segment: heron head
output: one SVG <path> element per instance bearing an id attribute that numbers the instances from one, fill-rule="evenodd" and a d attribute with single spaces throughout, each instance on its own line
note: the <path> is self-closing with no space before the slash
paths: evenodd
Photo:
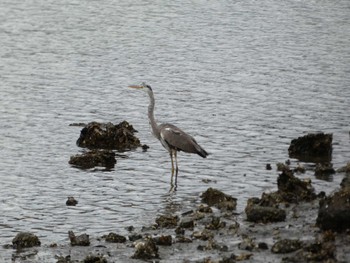
<path id="1" fill-rule="evenodd" d="M 141 85 L 132 85 L 128 86 L 131 88 L 140 89 L 145 89 L 147 92 L 148 90 L 152 91 L 152 90 L 151 86 L 147 84 L 144 82 L 142 82 Z"/>

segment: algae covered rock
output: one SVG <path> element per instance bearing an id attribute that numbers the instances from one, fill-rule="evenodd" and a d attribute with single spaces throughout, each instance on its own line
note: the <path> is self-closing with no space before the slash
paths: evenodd
<path id="1" fill-rule="evenodd" d="M 202 201 L 210 206 L 215 206 L 219 208 L 221 210 L 232 210 L 236 209 L 237 201 L 237 199 L 218 190 L 213 188 L 209 188 L 201 195 Z"/>
<path id="2" fill-rule="evenodd" d="M 96 122 L 92 122 L 86 125 L 81 131 L 80 136 L 77 141 L 77 145 L 80 147 L 92 149 L 105 149 L 123 151 L 127 150 L 134 149 L 141 146 L 140 141 L 134 134 L 137 131 L 126 120 L 116 125 L 109 123 L 105 124 Z"/>
<path id="3" fill-rule="evenodd" d="M 108 169 L 113 169 L 116 163 L 115 153 L 109 150 L 93 150 L 82 154 L 78 154 L 70 157 L 69 164 L 70 164 L 75 167 L 83 169 L 88 169 L 96 167 L 96 166 L 105 167 Z"/>
<path id="4" fill-rule="evenodd" d="M 16 248 L 26 248 L 30 247 L 39 246 L 41 245 L 41 243 L 38 237 L 35 235 L 31 233 L 27 232 L 19 232 L 12 241 L 13 247 Z"/>
<path id="5" fill-rule="evenodd" d="M 289 155 L 292 158 L 296 158 L 303 161 L 327 161 L 331 160 L 332 152 L 332 143 L 333 135 L 331 134 L 317 133 L 313 134 L 311 133 L 304 136 L 292 140 L 290 145 L 288 149 Z"/>

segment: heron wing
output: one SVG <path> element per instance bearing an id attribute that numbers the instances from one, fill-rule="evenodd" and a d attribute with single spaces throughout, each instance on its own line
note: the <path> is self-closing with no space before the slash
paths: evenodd
<path id="1" fill-rule="evenodd" d="M 174 125 L 170 124 L 164 124 L 160 125 L 160 135 L 162 140 L 166 143 L 169 148 L 190 153 L 197 153 L 202 150 L 201 149 L 201 148 L 192 136 L 189 135 Z"/>

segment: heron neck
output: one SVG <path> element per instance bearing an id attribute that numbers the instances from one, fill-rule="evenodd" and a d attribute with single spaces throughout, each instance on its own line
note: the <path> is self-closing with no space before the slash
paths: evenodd
<path id="1" fill-rule="evenodd" d="M 148 92 L 149 94 L 150 99 L 150 103 L 148 107 L 148 114 L 149 120 L 152 130 L 154 136 L 158 139 L 160 139 L 160 134 L 157 123 L 156 123 L 154 115 L 155 101 L 154 97 L 152 92 Z"/>

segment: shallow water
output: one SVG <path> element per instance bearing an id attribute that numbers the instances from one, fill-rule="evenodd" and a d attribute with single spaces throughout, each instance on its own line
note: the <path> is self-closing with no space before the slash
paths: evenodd
<path id="1" fill-rule="evenodd" d="M 155 1 L 117 1 L 44 1 L 0 1 L 0 111 L 2 122 L 0 133 L 0 181 L 0 208 L 2 212 L 0 244 L 10 243 L 18 231 L 30 231 L 36 233 L 43 243 L 68 242 L 68 229 L 97 236 L 114 231 L 123 234 L 127 225 L 138 227 L 152 223 L 156 214 L 180 211 L 199 199 L 199 194 L 209 187 L 215 187 L 238 198 L 238 212 L 242 212 L 248 197 L 260 196 L 262 192 L 276 190 L 277 171 L 265 171 L 265 165 L 284 161 L 289 158 L 287 150 L 291 140 L 309 132 L 320 131 L 334 133 L 333 164 L 336 169 L 350 160 L 349 146 L 350 66 L 350 3 L 346 1 L 221 1 L 217 2 L 197 1 L 191 3 Z M 70 156 L 83 151 L 74 144 L 82 128 L 69 126 L 70 123 L 96 121 L 117 123 L 125 119 L 135 126 L 142 143 L 151 146 L 147 153 L 140 150 L 121 153 L 114 170 L 107 172 L 100 169 L 84 171 L 68 166 Z M 192 135 L 211 154 L 206 160 L 197 156 L 179 153 L 178 191 L 170 194 L 170 162 L 168 154 L 151 134 L 147 118 L 148 97 L 145 93 L 126 88 L 130 84 L 139 84 L 142 80 L 153 86 L 156 98 L 156 116 L 159 120 L 174 123 Z M 311 171 L 300 177 L 310 177 L 317 191 L 331 192 L 338 187 L 343 175 L 337 174 L 326 181 L 315 178 Z M 73 196 L 80 202 L 75 208 L 64 205 L 68 196 Z M 7 260 L 11 251 L 0 248 L 2 259 Z"/>

